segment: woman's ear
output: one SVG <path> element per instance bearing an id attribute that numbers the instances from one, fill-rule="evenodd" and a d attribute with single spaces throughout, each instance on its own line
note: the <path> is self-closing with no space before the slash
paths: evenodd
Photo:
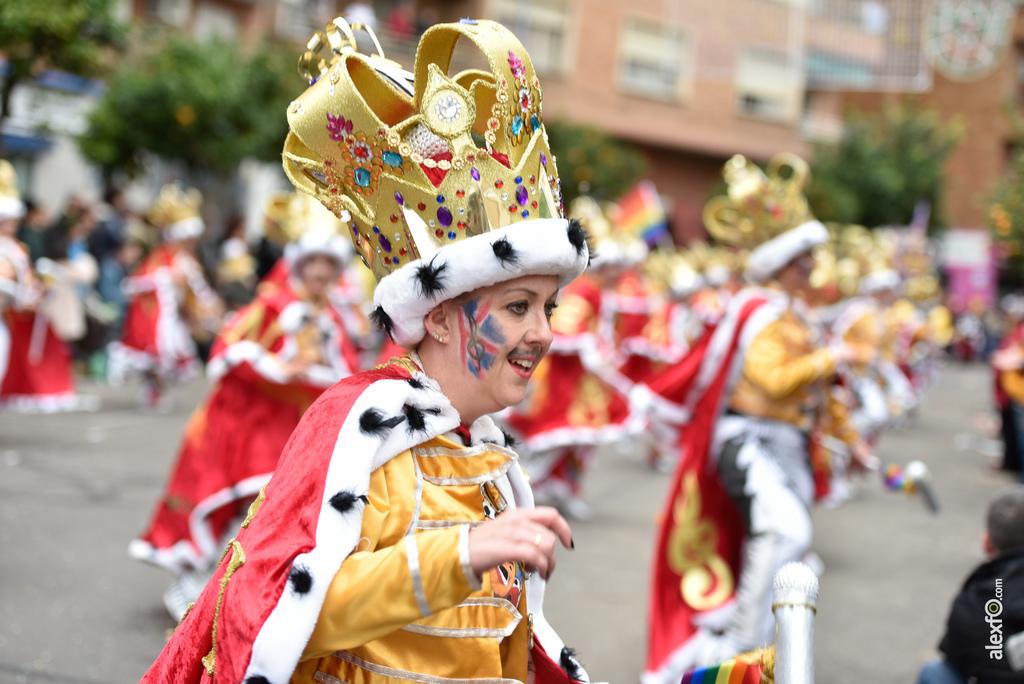
<path id="1" fill-rule="evenodd" d="M 451 300 L 447 300 L 434 307 L 427 315 L 424 321 L 427 334 L 435 340 L 443 344 L 447 343 L 451 338 L 451 328 L 449 324 L 449 318 L 452 311 Z"/>

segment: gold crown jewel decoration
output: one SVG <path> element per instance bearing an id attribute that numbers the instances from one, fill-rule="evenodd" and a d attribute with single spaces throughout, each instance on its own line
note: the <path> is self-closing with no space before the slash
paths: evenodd
<path id="1" fill-rule="evenodd" d="M 169 184 L 163 186 L 158 196 L 147 213 L 147 220 L 156 227 L 163 229 L 186 220 L 200 218 L 201 214 L 202 194 L 194 188 L 182 189 L 179 185 Z"/>
<path id="2" fill-rule="evenodd" d="M 418 47 L 413 77 L 385 58 L 377 44 L 377 54 L 367 56 L 356 51 L 354 27 L 337 18 L 324 31 L 312 36 L 299 68 L 312 84 L 288 109 L 289 133 L 283 156 L 285 172 L 296 186 L 318 199 L 347 225 L 357 252 L 378 280 L 415 260 L 431 257 L 438 249 L 505 226 L 539 218 L 561 218 L 564 214 L 558 177 L 543 126 L 541 89 L 526 51 L 510 32 L 495 22 L 468 20 L 431 27 L 424 35 Z M 470 69 L 450 77 L 447 73 L 457 40 L 468 39 L 483 52 L 490 70 Z M 329 60 L 319 56 L 329 46 Z"/>
<path id="3" fill-rule="evenodd" d="M 349 217 L 341 218 L 334 215 L 312 197 L 303 192 L 277 192 L 270 196 L 266 203 L 264 212 L 265 220 L 265 233 L 268 239 L 282 245 L 299 240 L 305 232 L 314 232 L 324 234 L 344 235 L 344 227 L 349 221 Z"/>
<path id="4" fill-rule="evenodd" d="M 772 157 L 765 172 L 741 155 L 735 155 L 726 163 L 723 174 L 728 186 L 728 195 L 713 198 L 706 204 L 703 215 L 705 225 L 710 235 L 720 242 L 751 249 L 795 227 L 814 220 L 803 193 L 803 188 L 809 177 L 809 166 L 804 160 L 794 154 L 784 153 Z"/>

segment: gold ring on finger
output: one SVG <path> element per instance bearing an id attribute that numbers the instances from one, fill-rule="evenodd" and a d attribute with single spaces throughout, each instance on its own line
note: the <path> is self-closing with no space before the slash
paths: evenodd
<path id="1" fill-rule="evenodd" d="M 534 540 L 534 543 L 535 547 L 539 547 L 543 539 L 543 534 L 542 532 L 538 532 Z"/>

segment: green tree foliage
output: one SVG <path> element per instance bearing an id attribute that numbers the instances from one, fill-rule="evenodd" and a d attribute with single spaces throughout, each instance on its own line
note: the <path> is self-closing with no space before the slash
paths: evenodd
<path id="1" fill-rule="evenodd" d="M 1024 282 L 1024 146 L 1024 120 L 1015 103 L 1011 103 L 1005 108 L 1013 130 L 1013 140 L 1017 147 L 1017 151 L 1012 157 L 1010 167 L 1004 177 L 999 181 L 990 198 L 987 219 L 995 250 L 1000 260 L 1005 280 L 1016 285 Z"/>
<path id="2" fill-rule="evenodd" d="M 958 118 L 943 124 L 937 111 L 920 109 L 916 102 L 908 105 L 889 106 L 879 113 L 867 114 L 852 112 L 846 117 L 844 137 L 835 147 L 819 147 L 815 154 L 811 180 L 807 192 L 812 211 L 821 220 L 864 225 L 870 227 L 908 224 L 918 201 L 925 198 L 932 205 L 931 224 L 938 227 L 945 226 L 942 201 L 945 163 L 963 135 L 963 125 Z"/>
<path id="3" fill-rule="evenodd" d="M 136 58 L 127 60 L 111 79 L 108 92 L 90 115 L 88 131 L 78 140 L 83 154 L 109 173 L 118 170 L 136 173 L 143 150 L 165 159 L 183 161 L 190 169 L 228 174 L 244 158 L 251 157 L 267 161 L 279 160 L 287 130 L 286 107 L 305 87 L 295 72 L 291 52 L 264 47 L 244 55 L 234 44 L 218 41 L 203 44 L 184 37 L 170 37 L 141 50 Z"/>
<path id="4" fill-rule="evenodd" d="M 7 69 L 0 92 L 0 122 L 9 115 L 10 96 L 15 86 L 45 69 L 55 69 L 87 77 L 102 75 L 113 59 L 124 35 L 124 28 L 114 17 L 115 0 L 0 0 L 0 50 L 7 59 Z"/>
<path id="5" fill-rule="evenodd" d="M 566 207 L 581 194 L 588 194 L 601 201 L 615 201 L 635 185 L 642 177 L 646 169 L 646 159 L 636 148 L 594 127 L 572 124 L 565 121 L 545 122 L 552 152 L 557 160 L 557 165 Z"/>

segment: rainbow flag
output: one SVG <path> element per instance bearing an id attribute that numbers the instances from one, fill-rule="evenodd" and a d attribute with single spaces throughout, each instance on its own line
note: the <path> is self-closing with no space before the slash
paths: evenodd
<path id="1" fill-rule="evenodd" d="M 618 212 L 615 223 L 617 228 L 642 238 L 650 247 L 670 236 L 665 213 L 655 186 L 650 180 L 643 180 L 623 196 L 618 203 Z"/>
<path id="2" fill-rule="evenodd" d="M 743 654 L 717 665 L 705 668 L 700 668 L 687 672 L 681 680 L 681 684 L 759 684 L 762 679 L 763 665 L 766 659 L 767 651 L 758 651 L 748 654 Z M 773 675 L 769 674 L 769 680 Z"/>

